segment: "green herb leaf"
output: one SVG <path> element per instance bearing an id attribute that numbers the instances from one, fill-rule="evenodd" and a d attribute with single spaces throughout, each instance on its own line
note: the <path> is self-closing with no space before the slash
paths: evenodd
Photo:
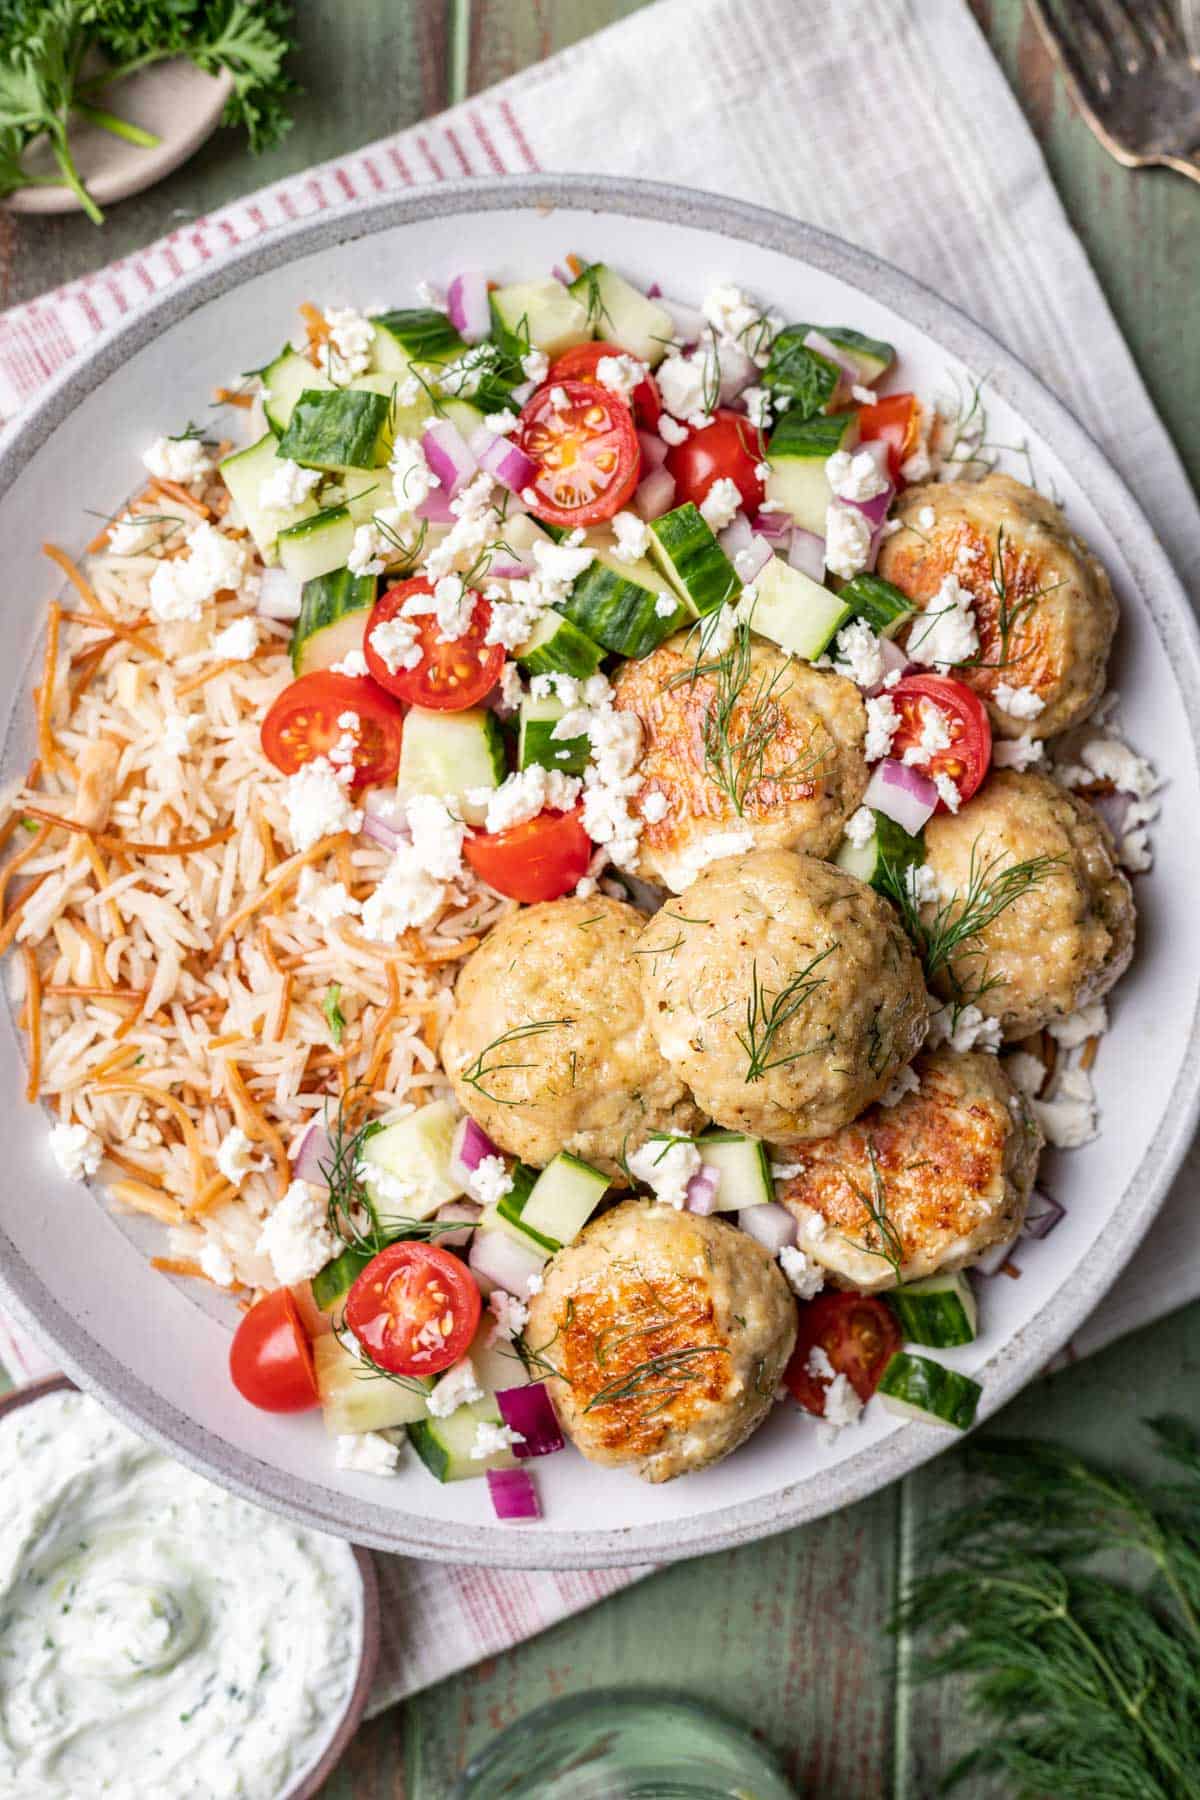
<path id="1" fill-rule="evenodd" d="M 322 1004 L 322 1009 L 327 1022 L 334 1045 L 339 1047 L 342 1041 L 346 1020 L 340 1008 L 341 986 L 335 983 L 327 988 Z"/>
<path id="2" fill-rule="evenodd" d="M 746 1083 L 758 1082 L 771 1069 L 789 1064 L 808 1054 L 808 1049 L 773 1058 L 768 1055 L 777 1035 L 796 1015 L 807 1001 L 824 983 L 825 977 L 812 974 L 839 946 L 835 943 L 813 957 L 768 1000 L 767 991 L 759 978 L 756 958 L 752 966 L 752 986 L 746 1009 L 746 1031 L 736 1036 L 747 1057 Z"/>

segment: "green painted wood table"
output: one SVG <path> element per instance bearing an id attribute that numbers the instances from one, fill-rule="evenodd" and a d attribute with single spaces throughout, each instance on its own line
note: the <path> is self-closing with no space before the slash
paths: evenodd
<path id="1" fill-rule="evenodd" d="M 913 1688 L 906 1679 L 906 1646 L 886 1636 L 886 1619 L 915 1554 L 921 1520 L 963 1483 L 962 1459 L 952 1452 L 902 1483 L 832 1518 L 745 1549 L 674 1566 L 587 1613 L 392 1710 L 360 1731 L 325 1800 L 444 1800 L 458 1767 L 498 1729 L 545 1700 L 604 1683 L 666 1681 L 733 1710 L 778 1751 L 800 1794 L 824 1800 L 926 1799 L 967 1737 L 959 1693 Z M 281 147 L 256 162 L 223 133 L 163 185 L 114 209 L 103 233 L 77 218 L 40 221 L 0 217 L 0 305 L 9 305 L 138 247 L 181 221 L 265 182 L 415 121 L 637 8 L 637 0 L 301 0 L 299 76 L 305 87 L 293 133 Z M 1200 313 L 1200 196 L 1191 184 L 1166 172 L 1126 172 L 1105 156 L 1070 106 L 1021 0 L 972 0 L 975 11 L 1044 148 L 1052 174 L 1193 479 L 1200 479 Z M 1143 1461 L 1136 1420 L 1169 1407 L 1200 1414 L 1200 1310 L 1199 1304 L 1038 1385 L 1008 1407 L 995 1429 L 1059 1436 L 1081 1449 Z"/>

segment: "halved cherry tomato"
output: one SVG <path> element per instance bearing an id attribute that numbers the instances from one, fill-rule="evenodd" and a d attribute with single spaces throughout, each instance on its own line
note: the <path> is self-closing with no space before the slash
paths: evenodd
<path id="1" fill-rule="evenodd" d="M 517 442 L 538 467 L 531 484 L 537 500 L 530 508 L 538 519 L 569 529 L 611 519 L 632 496 L 640 476 L 640 451 L 630 408 L 594 380 L 545 382 L 523 408 Z"/>
<path id="2" fill-rule="evenodd" d="M 243 1316 L 232 1341 L 229 1363 L 232 1381 L 240 1394 L 255 1407 L 272 1412 L 296 1412 L 309 1409 L 319 1402 L 311 1348 L 294 1299 L 287 1287 L 270 1292 Z"/>
<path id="3" fill-rule="evenodd" d="M 345 1321 L 376 1363 L 393 1373 L 410 1376 L 435 1375 L 462 1358 L 474 1335 L 481 1315 L 481 1290 L 462 1262 L 437 1245 L 415 1242 L 392 1243 L 371 1260 L 350 1288 L 345 1307 Z"/>
<path id="4" fill-rule="evenodd" d="M 689 501 L 700 507 L 716 479 L 729 478 L 738 489 L 744 508 L 751 516 L 758 511 L 765 497 L 765 486 L 756 469 L 765 456 L 760 433 L 745 416 L 726 409 L 715 412 L 712 423 L 690 433 L 685 441 L 669 450 L 664 465 L 676 481 L 674 503 L 680 505 Z"/>
<path id="5" fill-rule="evenodd" d="M 618 345 L 601 340 L 576 346 L 566 351 L 551 364 L 547 379 L 551 383 L 570 381 L 599 383 L 597 369 L 601 358 L 629 354 Z M 633 389 L 631 398 L 632 408 L 637 424 L 648 431 L 655 431 L 663 409 L 657 382 L 648 372 L 646 378 Z"/>
<path id="6" fill-rule="evenodd" d="M 371 679 L 344 676 L 324 670 L 300 677 L 285 689 L 269 710 L 261 726 L 262 747 L 269 760 L 287 776 L 308 763 L 333 751 L 347 733 L 337 720 L 352 711 L 359 720 L 353 757 L 353 789 L 378 784 L 395 778 L 399 762 L 403 716 L 397 703 Z"/>
<path id="7" fill-rule="evenodd" d="M 948 776 L 956 785 L 962 802 L 970 799 L 982 784 L 991 760 L 992 738 L 989 718 L 982 700 L 965 684 L 950 677 L 931 675 L 905 676 L 889 693 L 901 721 L 894 735 L 890 755 L 902 761 L 905 751 L 920 743 L 927 710 L 933 705 L 943 714 L 950 739 L 949 747 L 933 751 L 928 762 L 917 765 L 932 781 L 939 774 Z M 939 801 L 939 810 L 945 810 L 945 801 Z M 915 627 L 920 630 L 920 614 Z"/>
<path id="8" fill-rule="evenodd" d="M 848 1292 L 828 1292 L 800 1305 L 796 1345 L 784 1375 L 784 1384 L 799 1404 L 818 1416 L 823 1416 L 829 1382 L 812 1374 L 807 1366 L 815 1348 L 825 1351 L 835 1375 L 843 1374 L 864 1404 L 872 1396 L 889 1361 L 901 1345 L 901 1333 L 891 1309 L 879 1298 Z"/>
<path id="9" fill-rule="evenodd" d="M 910 393 L 887 395 L 871 405 L 858 408 L 860 441 L 883 440 L 887 443 L 889 471 L 894 482 L 901 482 L 901 466 L 918 448 L 920 441 L 920 406 L 916 396 Z"/>
<path id="10" fill-rule="evenodd" d="M 495 833 L 476 832 L 465 839 L 464 857 L 480 878 L 502 895 L 528 904 L 556 899 L 572 891 L 587 870 L 593 848 L 582 823 L 579 810 L 567 813 L 544 811 L 531 820 Z"/>
<path id="11" fill-rule="evenodd" d="M 364 650 L 369 670 L 378 683 L 400 699 L 430 710 L 461 710 L 478 704 L 498 681 L 505 659 L 505 647 L 485 642 L 492 614 L 488 602 L 477 594 L 468 630 L 458 639 L 443 639 L 433 609 L 433 589 L 425 578 L 413 578 L 389 588 L 377 601 L 371 613 L 364 638 Z M 395 617 L 413 595 L 429 595 L 431 611 L 418 613 L 410 621 L 416 630 L 422 660 L 411 669 L 400 668 L 393 674 L 371 643 L 374 627 Z"/>

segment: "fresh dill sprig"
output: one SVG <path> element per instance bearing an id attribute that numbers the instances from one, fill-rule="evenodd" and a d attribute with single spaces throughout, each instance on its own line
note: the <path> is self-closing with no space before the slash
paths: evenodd
<path id="1" fill-rule="evenodd" d="M 768 1002 L 767 993 L 759 977 L 756 958 L 752 966 L 752 985 L 746 1008 L 746 1031 L 735 1035 L 747 1056 L 746 1082 L 751 1083 L 761 1080 L 769 1070 L 792 1063 L 808 1052 L 798 1051 L 772 1058 L 769 1053 L 777 1035 L 796 1015 L 808 1000 L 824 983 L 826 977 L 812 973 L 839 946 L 835 943 L 812 957 Z"/>
<path id="2" fill-rule="evenodd" d="M 340 1007 L 341 985 L 333 982 L 326 990 L 322 1003 L 322 1010 L 329 1028 L 331 1037 L 335 1046 L 340 1046 L 344 1033 L 346 1021 Z"/>
<path id="3" fill-rule="evenodd" d="M 870 1191 L 866 1192 L 847 1175 L 846 1180 L 865 1210 L 877 1242 L 877 1247 L 866 1242 L 866 1231 L 861 1242 L 842 1234 L 846 1242 L 867 1255 L 876 1256 L 887 1262 L 898 1283 L 901 1278 L 901 1269 L 904 1259 L 904 1245 L 899 1233 L 888 1212 L 886 1190 L 873 1139 L 868 1141 L 868 1157 L 870 1168 Z"/>
<path id="4" fill-rule="evenodd" d="M 668 1405 L 690 1382 L 700 1378 L 702 1371 L 693 1366 L 699 1358 L 714 1355 L 729 1355 L 727 1347 L 720 1345 L 701 1345 L 681 1348 L 650 1357 L 596 1390 L 582 1410 L 587 1413 L 601 1406 L 644 1394 L 655 1402 L 644 1414 L 647 1418 Z"/>
<path id="5" fill-rule="evenodd" d="M 939 903 L 929 921 L 922 921 L 919 903 L 904 871 L 898 870 L 885 856 L 881 861 L 881 885 L 900 910 L 901 919 L 919 955 L 929 984 L 943 970 L 959 985 L 951 966 L 955 958 L 963 960 L 985 954 L 977 941 L 985 929 L 1007 909 L 1042 882 L 1063 859 L 1045 853 L 1005 867 L 1001 851 L 982 862 L 977 838 L 971 848 L 966 891 Z M 997 984 L 984 978 L 984 985 L 973 990 L 977 994 Z"/>
<path id="6" fill-rule="evenodd" d="M 716 330 L 710 330 L 710 342 L 704 352 L 701 362 L 703 376 L 702 399 L 702 410 L 705 415 L 712 415 L 719 404 L 722 373 Z"/>
<path id="7" fill-rule="evenodd" d="M 378 1213 L 358 1173 L 363 1146 L 381 1127 L 372 1119 L 355 1128 L 351 1126 L 347 1108 L 353 1097 L 352 1091 L 340 1097 L 334 1118 L 326 1114 L 326 1131 L 330 1141 L 330 1161 L 320 1166 L 328 1186 L 327 1218 L 330 1230 L 345 1246 L 373 1253 L 384 1247 L 385 1239 Z"/>
<path id="8" fill-rule="evenodd" d="M 1049 1442 L 992 1438 L 967 1457 L 990 1481 L 979 1497 L 933 1521 L 925 1534 L 920 1575 L 904 1594 L 892 1629 L 925 1633 L 932 1646 L 915 1663 L 918 1680 L 968 1674 L 967 1714 L 989 1734 L 945 1773 L 943 1791 L 999 1776 L 1016 1800 L 1189 1800 L 1200 1791 L 1200 1445 L 1193 1427 L 1177 1417 L 1148 1420 L 1160 1453 L 1174 1465 L 1170 1480 L 1138 1483 Z M 1126 1577 L 1111 1573 L 1114 1552 Z"/>
<path id="9" fill-rule="evenodd" d="M 600 327 L 606 321 L 611 329 L 615 329 L 601 292 L 597 265 L 590 264 L 582 271 L 585 287 L 587 322 L 594 336 L 603 336 Z"/>
<path id="10" fill-rule="evenodd" d="M 502 1033 L 482 1049 L 474 1061 L 461 1073 L 463 1081 L 493 1103 L 506 1105 L 519 1104 L 493 1093 L 483 1083 L 498 1073 L 530 1069 L 538 1065 L 531 1062 L 494 1062 L 489 1064 L 486 1060 L 492 1053 L 505 1047 L 575 1023 L 572 1019 L 563 1018 L 531 1021 Z"/>
<path id="11" fill-rule="evenodd" d="M 369 1380 L 386 1380 L 414 1394 L 425 1395 L 428 1390 L 424 1382 L 418 1378 L 404 1375 L 388 1369 L 378 1362 L 366 1344 L 347 1326 L 343 1315 L 335 1324 L 334 1330 L 340 1341 L 360 1365 L 355 1372 L 358 1379 Z M 347 1335 L 351 1341 L 351 1346 L 346 1343 Z"/>

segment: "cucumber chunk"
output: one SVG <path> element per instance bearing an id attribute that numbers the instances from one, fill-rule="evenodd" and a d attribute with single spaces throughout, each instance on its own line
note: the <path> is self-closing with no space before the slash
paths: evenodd
<path id="1" fill-rule="evenodd" d="M 584 634 L 608 650 L 629 658 L 642 658 L 650 653 L 692 616 L 689 608 L 665 591 L 662 578 L 646 559 L 623 564 L 605 550 L 598 550 L 593 561 L 576 579 L 561 610 Z"/>
<path id="2" fill-rule="evenodd" d="M 366 623 L 375 600 L 376 582 L 373 576 L 356 577 L 348 569 L 340 568 L 306 582 L 302 591 L 300 612 L 293 629 L 290 646 L 293 670 L 297 676 L 328 668 L 342 661 L 352 650 L 361 650 Z"/>
<path id="3" fill-rule="evenodd" d="M 277 561 L 276 540 L 280 531 L 316 513 L 320 503 L 311 495 L 296 506 L 283 509 L 262 507 L 259 497 L 262 486 L 278 467 L 277 438 L 269 432 L 256 443 L 223 459 L 219 466 L 222 478 L 264 561 L 271 564 Z"/>
<path id="4" fill-rule="evenodd" d="M 881 637 L 892 638 L 915 613 L 916 608 L 903 592 L 882 578 L 863 572 L 843 584 L 840 591 L 841 599 L 852 607 L 855 616 L 863 619 Z"/>
<path id="5" fill-rule="evenodd" d="M 970 1342 L 976 1338 L 978 1312 L 976 1295 L 967 1276 L 960 1272 L 940 1274 L 900 1286 L 885 1293 L 883 1297 L 895 1314 L 907 1341 L 935 1347 L 950 1347 Z"/>
<path id="6" fill-rule="evenodd" d="M 597 263 L 587 266 L 569 288 L 570 294 L 584 306 L 593 336 L 613 343 L 653 368 L 661 361 L 674 335 L 674 323 L 670 314 L 605 264 Z"/>
<path id="7" fill-rule="evenodd" d="M 813 330 L 818 331 L 856 367 L 858 384 L 870 385 L 882 377 L 895 361 L 895 348 L 889 343 L 871 338 L 849 327 L 802 324 L 791 329 L 799 332 L 801 337 Z"/>
<path id="8" fill-rule="evenodd" d="M 395 309 L 375 316 L 372 321 L 375 331 L 371 354 L 372 363 L 375 371 L 404 377 L 413 365 L 443 364 L 462 354 L 467 347 L 445 313 L 432 308 Z"/>
<path id="9" fill-rule="evenodd" d="M 696 506 L 689 502 L 650 522 L 649 556 L 693 615 L 702 616 L 735 599 L 741 592 L 742 582 Z"/>
<path id="10" fill-rule="evenodd" d="M 844 837 L 834 859 L 838 866 L 885 894 L 891 894 L 895 881 L 903 879 L 905 871 L 909 866 L 920 866 L 925 860 L 924 837 L 911 835 L 885 814 L 875 811 L 875 829 L 872 836 L 865 845 L 859 846 Z"/>
<path id="11" fill-rule="evenodd" d="M 398 1216 L 418 1220 L 430 1217 L 440 1206 L 463 1195 L 462 1185 L 452 1172 L 451 1150 L 458 1114 L 446 1101 L 435 1101 L 375 1133 L 362 1145 L 360 1159 L 364 1166 L 364 1186 L 387 1223 Z M 403 1197 L 398 1198 L 392 1184 L 402 1183 Z"/>
<path id="12" fill-rule="evenodd" d="M 473 1477 L 481 1477 L 489 1470 L 515 1468 L 518 1462 L 509 1448 L 480 1460 L 471 1457 L 478 1424 L 483 1423 L 498 1425 L 502 1422 L 494 1396 L 487 1396 L 482 1400 L 459 1408 L 444 1419 L 426 1418 L 406 1426 L 409 1442 L 434 1477 L 442 1483 Z"/>
<path id="13" fill-rule="evenodd" d="M 694 1140 L 703 1165 L 716 1171 L 720 1178 L 713 1209 L 725 1213 L 771 1202 L 775 1197 L 768 1156 L 762 1140 L 734 1132 L 711 1131 Z"/>
<path id="14" fill-rule="evenodd" d="M 965 1431 L 973 1423 L 982 1388 L 974 1380 L 931 1359 L 901 1350 L 892 1357 L 880 1381 L 878 1391 L 887 1409 L 900 1416 Z"/>
<path id="15" fill-rule="evenodd" d="M 372 1252 L 348 1247 L 313 1278 L 310 1287 L 313 1302 L 320 1312 L 329 1313 L 339 1306 L 356 1279 L 372 1258 Z"/>
<path id="16" fill-rule="evenodd" d="M 567 738 L 556 738 L 553 731 L 568 709 L 555 697 L 540 699 L 525 697 L 520 706 L 518 748 L 518 769 L 523 770 L 535 764 L 571 775 L 581 775 L 588 762 L 590 750 L 590 739 L 586 734 Z"/>
<path id="17" fill-rule="evenodd" d="M 338 471 L 349 468 L 372 470 L 387 463 L 391 441 L 390 427 L 391 401 L 380 393 L 341 388 L 330 392 L 305 391 L 298 399 L 279 442 L 278 454 L 310 468 Z"/>
<path id="18" fill-rule="evenodd" d="M 527 674 L 562 672 L 583 680 L 595 673 L 606 652 L 566 617 L 553 609 L 548 609 L 539 619 L 529 639 L 516 653 L 515 660 Z"/>
<path id="19" fill-rule="evenodd" d="M 405 718 L 396 791 L 402 799 L 412 794 L 433 794 L 445 798 L 468 823 L 480 824 L 483 810 L 466 801 L 468 790 L 497 788 L 503 783 L 507 772 L 504 739 L 495 713 L 479 707 L 453 712 L 437 712 L 412 706 Z"/>
<path id="20" fill-rule="evenodd" d="M 264 411 L 272 430 L 278 435 L 286 429 L 297 401 L 303 392 L 329 390 L 333 386 L 327 375 L 289 345 L 261 371 Z"/>
<path id="21" fill-rule="evenodd" d="M 605 1194 L 610 1183 L 603 1173 L 567 1152 L 560 1152 L 536 1178 L 520 1212 L 520 1222 L 523 1229 L 552 1243 L 557 1248 L 574 1240 Z"/>
<path id="22" fill-rule="evenodd" d="M 504 1196 L 499 1207 L 488 1207 L 481 1216 L 476 1229 L 476 1240 L 480 1232 L 501 1231 L 505 1233 L 533 1256 L 545 1262 L 558 1246 L 535 1233 L 524 1229 L 520 1220 L 520 1212 L 537 1172 L 519 1166 L 513 1170 L 513 1192 Z M 509 1212 L 501 1210 L 507 1202 Z"/>
<path id="23" fill-rule="evenodd" d="M 767 444 L 770 472 L 765 483 L 767 498 L 783 507 L 800 527 L 824 538 L 826 534 L 826 513 L 833 496 L 825 471 L 825 463 L 836 450 L 852 448 L 858 441 L 858 420 L 855 412 L 804 419 L 789 411 L 782 415 Z"/>
<path id="24" fill-rule="evenodd" d="M 770 639 L 789 653 L 811 661 L 822 655 L 853 611 L 842 598 L 776 556 L 772 556 L 754 578 L 757 596 L 750 614 L 750 624 L 753 631 Z"/>
<path id="25" fill-rule="evenodd" d="M 337 1336 L 330 1332 L 313 1343 L 314 1368 L 325 1427 L 332 1434 L 357 1434 L 398 1428 L 426 1418 L 426 1395 L 433 1385 L 432 1378 L 413 1379 L 410 1385 L 381 1378 L 341 1343 Z"/>
<path id="26" fill-rule="evenodd" d="M 509 355 L 518 358 L 530 348 L 540 349 L 552 358 L 578 344 L 589 341 L 593 335 L 586 307 L 556 278 L 513 284 L 491 291 L 490 303 L 497 341 Z"/>
<path id="27" fill-rule="evenodd" d="M 279 533 L 276 543 L 279 561 L 287 572 L 306 582 L 345 567 L 353 546 L 355 527 L 347 507 L 341 506 L 322 510 Z"/>
<path id="28" fill-rule="evenodd" d="M 805 344 L 803 339 L 812 327 L 805 325 L 793 325 L 780 332 L 772 344 L 768 363 L 762 377 L 763 384 L 778 394 L 787 396 L 789 404 L 785 417 L 794 417 L 804 421 L 823 412 L 836 396 L 843 376 L 839 365 Z"/>

